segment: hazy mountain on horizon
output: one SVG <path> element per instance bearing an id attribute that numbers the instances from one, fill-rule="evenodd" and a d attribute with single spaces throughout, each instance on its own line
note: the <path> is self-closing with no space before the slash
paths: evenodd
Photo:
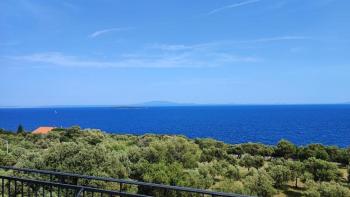
<path id="1" fill-rule="evenodd" d="M 155 106 L 189 106 L 198 105 L 194 103 L 180 103 L 168 101 L 148 101 L 150 102 L 146 102 L 135 105 L 138 106 L 144 106 L 148 107 Z"/>

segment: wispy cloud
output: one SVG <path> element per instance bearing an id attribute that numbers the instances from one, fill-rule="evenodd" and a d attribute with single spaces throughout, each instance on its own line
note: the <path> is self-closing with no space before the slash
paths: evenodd
<path id="1" fill-rule="evenodd" d="M 117 32 L 126 31 L 132 29 L 131 27 L 123 27 L 119 28 L 111 28 L 99 30 L 94 32 L 89 35 L 90 38 L 95 38 L 104 34 L 110 33 L 113 32 Z"/>
<path id="2" fill-rule="evenodd" d="M 150 45 L 149 48 L 154 49 L 158 49 L 166 51 L 177 51 L 196 50 L 209 50 L 217 48 L 227 48 L 227 46 L 237 46 L 237 44 L 242 44 L 246 45 L 251 44 L 257 44 L 261 43 L 278 42 L 288 41 L 299 40 L 311 40 L 314 38 L 303 36 L 278 36 L 274 37 L 265 37 L 253 39 L 231 40 L 226 40 L 209 42 L 190 45 L 176 44 L 160 44 L 158 43 Z"/>
<path id="3" fill-rule="evenodd" d="M 229 64 L 240 62 L 240 63 L 249 62 L 255 62 L 259 60 L 254 57 L 239 56 L 231 53 L 211 52 L 200 53 L 195 51 L 188 51 L 184 52 L 180 52 L 164 54 L 130 54 L 122 56 L 118 59 L 109 61 L 92 59 L 81 58 L 77 56 L 72 56 L 57 52 L 41 53 L 32 54 L 20 56 L 15 56 L 9 57 L 11 60 L 16 62 L 21 65 L 28 64 L 39 66 L 49 66 L 72 67 L 111 68 L 195 68 L 216 67 L 225 66 Z"/>
<path id="4" fill-rule="evenodd" d="M 68 67 L 80 67 L 103 68 L 204 68 L 241 65 L 245 63 L 257 63 L 263 60 L 261 57 L 245 55 L 241 55 L 239 48 L 242 46 L 255 46 L 259 44 L 263 44 L 273 42 L 288 42 L 296 40 L 308 40 L 313 38 L 302 36 L 278 36 L 274 37 L 267 37 L 243 40 L 234 40 L 218 41 L 195 44 L 170 44 L 158 43 L 145 46 L 142 50 L 135 53 L 127 54 L 123 54 L 116 58 L 107 60 L 103 58 L 92 58 L 94 59 L 73 55 L 69 55 L 58 52 L 51 52 L 22 55 L 9 57 L 13 62 L 16 62 L 21 65 L 53 66 Z"/>
<path id="5" fill-rule="evenodd" d="M 275 37 L 270 37 L 262 38 L 247 40 L 238 41 L 238 42 L 245 43 L 251 43 L 268 42 L 282 41 L 295 40 L 310 40 L 313 38 L 302 36 L 279 36 Z"/>
<path id="6" fill-rule="evenodd" d="M 239 7 L 244 6 L 250 4 L 256 3 L 262 1 L 260 0 L 245 0 L 247 1 L 243 1 L 238 3 L 228 5 L 218 8 L 214 9 L 207 13 L 207 15 L 211 15 L 225 10 Z"/>

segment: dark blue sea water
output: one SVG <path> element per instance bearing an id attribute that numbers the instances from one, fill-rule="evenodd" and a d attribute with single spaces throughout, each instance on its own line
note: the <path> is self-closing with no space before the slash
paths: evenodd
<path id="1" fill-rule="evenodd" d="M 40 126 L 45 126 L 68 127 L 74 125 L 79 125 L 83 128 L 98 128 L 105 131 L 113 133 L 119 133 L 142 134 L 146 133 L 167 134 L 181 134 L 192 138 L 199 137 L 209 137 L 230 143 L 253 142 L 260 142 L 270 144 L 274 144 L 283 138 L 300 145 L 311 143 L 320 143 L 328 145 L 336 145 L 344 147 L 350 145 L 350 105 L 276 105 L 274 106 L 206 106 L 184 107 L 158 107 L 136 108 L 116 108 L 111 107 L 99 108 L 46 108 L 0 109 L 0 128 L 16 130 L 18 124 L 22 124 L 27 130 L 32 130 Z"/>

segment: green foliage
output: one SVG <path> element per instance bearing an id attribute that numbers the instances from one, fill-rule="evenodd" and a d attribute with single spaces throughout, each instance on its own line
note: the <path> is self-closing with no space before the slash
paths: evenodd
<path id="1" fill-rule="evenodd" d="M 173 185 L 177 185 L 180 181 L 182 176 L 182 166 L 178 163 L 173 163 L 168 165 L 162 162 L 163 163 L 151 164 L 147 166 L 146 165 L 145 171 L 143 174 L 143 180 L 147 182 L 157 183 Z"/>
<path id="2" fill-rule="evenodd" d="M 171 137 L 163 139 L 162 141 L 157 141 L 151 142 L 147 148 L 144 151 L 146 158 L 150 163 L 155 163 L 162 162 L 169 163 L 178 162 L 182 163 L 185 168 L 191 168 L 196 167 L 198 162 L 201 155 L 201 151 L 198 145 L 184 138 L 180 137 Z"/>
<path id="3" fill-rule="evenodd" d="M 292 173 L 290 169 L 287 166 L 283 165 L 270 165 L 267 169 L 268 174 L 271 176 L 274 181 L 274 186 L 278 188 L 280 188 L 290 180 L 292 179 Z"/>
<path id="4" fill-rule="evenodd" d="M 329 156 L 327 152 L 325 147 L 323 145 L 317 144 L 311 144 L 306 147 L 301 148 L 299 151 L 299 158 L 302 160 L 312 157 L 314 157 L 318 159 L 327 160 L 329 160 Z"/>
<path id="5" fill-rule="evenodd" d="M 273 184 L 274 182 L 272 178 L 267 174 L 265 170 L 259 169 L 261 170 L 255 171 L 250 175 L 247 176 L 243 181 L 245 187 L 248 191 L 249 195 L 255 195 L 263 197 L 269 197 L 275 194 L 276 194 L 276 189 L 274 189 Z"/>
<path id="6" fill-rule="evenodd" d="M 12 166 L 16 164 L 16 159 L 12 154 L 8 154 L 4 151 L 0 150 L 0 165 L 3 166 Z"/>
<path id="7" fill-rule="evenodd" d="M 342 163 L 340 164 L 344 165 L 348 165 L 350 162 L 350 148 L 346 149 L 337 149 L 336 153 L 334 154 L 329 154 L 330 156 L 330 161 Z"/>
<path id="8" fill-rule="evenodd" d="M 198 144 L 200 149 L 202 150 L 203 154 L 201 154 L 200 161 L 203 162 L 210 162 L 214 160 L 231 160 L 230 162 L 233 164 L 237 161 L 233 158 L 227 153 L 228 145 L 223 143 L 224 142 L 219 142 L 215 140 L 205 138 L 207 139 L 197 139 L 196 138 L 195 143 Z"/>
<path id="9" fill-rule="evenodd" d="M 306 171 L 307 171 L 313 175 L 315 181 L 326 181 L 337 180 L 339 179 L 341 175 L 336 164 L 332 163 L 319 159 L 317 159 L 313 157 L 312 157 L 305 161 L 305 167 Z"/>
<path id="10" fill-rule="evenodd" d="M 304 170 L 304 166 L 302 162 L 298 161 L 289 161 L 287 164 L 291 172 L 291 178 L 295 180 L 295 187 L 298 188 L 298 180 L 303 174 Z"/>
<path id="11" fill-rule="evenodd" d="M 93 146 L 85 144 L 76 143 L 70 142 L 66 142 L 54 146 L 45 151 L 42 156 L 42 162 L 43 166 L 40 168 L 47 169 L 53 169 L 68 172 L 99 176 L 108 176 L 118 178 L 124 178 L 128 177 L 129 170 L 126 166 L 126 164 L 122 162 L 122 155 L 115 152 L 110 152 L 103 146 Z"/>
<path id="12" fill-rule="evenodd" d="M 244 167 L 247 167 L 248 169 L 248 170 L 252 167 L 256 168 L 257 169 L 258 169 L 264 165 L 264 158 L 261 156 L 252 156 L 248 154 L 249 155 L 245 155 L 240 161 L 239 164 Z"/>
<path id="13" fill-rule="evenodd" d="M 305 196 L 308 197 L 350 197 L 350 192 L 349 188 L 343 186 L 338 183 L 334 182 L 324 182 L 318 183 L 310 182 L 312 183 L 308 183 L 308 189 L 305 193 Z"/>
<path id="14" fill-rule="evenodd" d="M 241 155 L 242 154 L 244 153 L 247 154 L 254 155 L 267 156 L 271 156 L 273 152 L 274 151 L 272 147 L 263 144 L 257 143 L 246 143 L 244 144 L 237 145 L 235 146 L 239 146 L 242 151 Z M 235 149 L 238 150 L 240 149 Z"/>
<path id="15" fill-rule="evenodd" d="M 282 140 L 280 141 L 279 141 L 275 150 L 274 156 L 275 155 L 277 157 L 282 157 L 286 159 L 289 158 L 294 158 L 296 154 L 297 150 L 297 147 L 292 143 L 286 140 Z"/>
<path id="16" fill-rule="evenodd" d="M 216 183 L 212 188 L 214 190 L 224 192 L 229 192 L 233 193 L 244 194 L 248 193 L 245 188 L 242 182 L 238 181 L 230 180 L 231 179 L 226 179 Z"/>
<path id="17" fill-rule="evenodd" d="M 342 178 L 335 161 L 347 166 L 350 159 L 350 149 L 314 144 L 303 147 L 298 147 L 288 141 L 282 140 L 275 146 L 270 146 L 257 143 L 251 143 L 230 145 L 211 139 L 198 139 L 192 140 L 182 136 L 158 135 L 127 135 L 107 134 L 97 129 L 83 129 L 77 126 L 70 128 L 57 128 L 45 135 L 23 134 L 16 134 L 16 132 L 0 131 L 0 138 L 9 141 L 10 151 L 6 154 L 6 147 L 1 142 L 0 151 L 0 165 L 21 167 L 26 168 L 55 170 L 90 175 L 129 179 L 150 182 L 238 193 L 242 194 L 264 196 L 273 196 L 279 190 L 285 189 L 289 180 L 295 181 L 295 186 L 298 187 L 298 179 L 307 185 L 305 195 L 312 196 L 333 196 L 329 194 L 336 190 L 342 191 L 336 194 L 340 196 L 346 196 L 347 188 L 343 186 L 347 183 L 346 178 Z M 142 187 L 125 187 L 124 189 L 131 190 L 143 194 L 158 196 L 189 196 L 182 193 L 165 192 L 157 189 L 153 190 Z M 90 185 L 111 189 L 119 188 L 119 185 L 102 184 L 101 182 L 85 182 Z M 326 181 L 337 181 L 327 184 L 322 183 Z M 66 180 L 75 183 L 78 180 Z"/>
<path id="18" fill-rule="evenodd" d="M 231 165 L 229 166 L 228 166 L 226 171 L 225 173 L 225 177 L 229 178 L 228 179 L 234 180 L 238 180 L 242 177 L 241 176 L 239 169 L 235 166 Z"/>
<path id="19" fill-rule="evenodd" d="M 183 172 L 182 177 L 178 184 L 180 186 L 193 187 L 203 189 L 209 189 L 214 183 L 214 179 L 211 177 L 209 177 L 198 172 L 200 171 L 196 170 L 186 170 L 184 171 Z"/>

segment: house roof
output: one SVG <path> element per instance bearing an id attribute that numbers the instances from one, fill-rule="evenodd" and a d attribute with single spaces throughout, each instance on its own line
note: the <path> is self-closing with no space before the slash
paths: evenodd
<path id="1" fill-rule="evenodd" d="M 56 127 L 40 127 L 38 128 L 31 133 L 33 134 L 47 134 Z"/>

